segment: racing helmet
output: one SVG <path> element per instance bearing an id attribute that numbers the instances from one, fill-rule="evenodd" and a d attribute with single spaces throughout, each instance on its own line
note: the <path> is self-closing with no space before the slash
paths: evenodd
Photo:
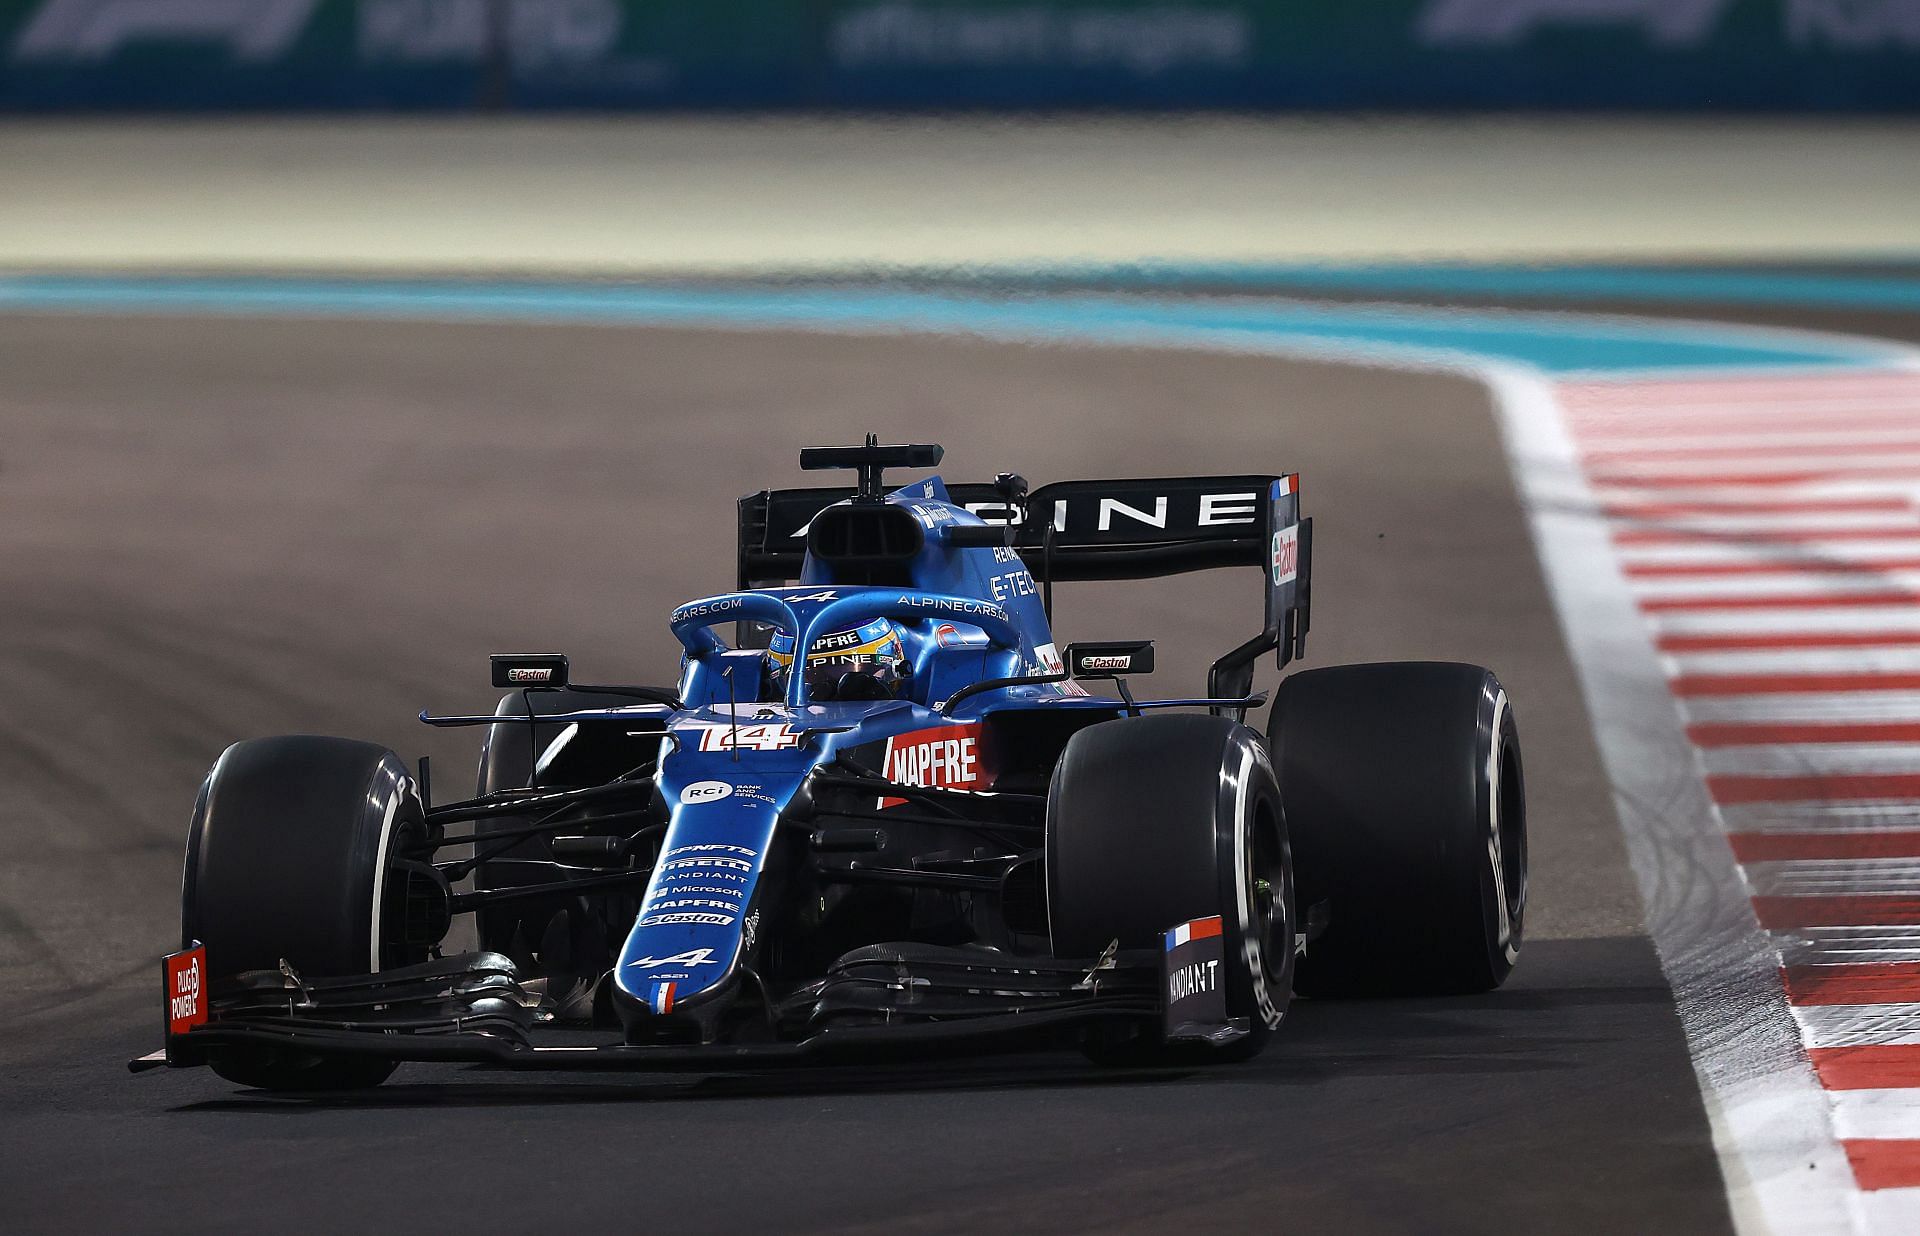
<path id="1" fill-rule="evenodd" d="M 814 640 L 804 670 L 809 698 L 817 702 L 841 700 L 873 700 L 894 698 L 911 672 L 900 635 L 891 620 L 880 618 L 856 627 L 830 633 Z M 782 696 L 793 669 L 795 634 L 777 630 L 772 636 L 767 655 L 772 693 Z"/>

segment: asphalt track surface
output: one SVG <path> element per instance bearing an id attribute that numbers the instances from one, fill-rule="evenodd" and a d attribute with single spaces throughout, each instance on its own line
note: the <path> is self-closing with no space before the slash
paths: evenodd
<path id="1" fill-rule="evenodd" d="M 1465 380 L 1252 357 L 767 332 L 18 315 L 0 324 L 0 838 L 0 991 L 0 1226 L 10 1231 L 259 1229 L 675 1229 L 1561 1231 L 1726 1230 L 1726 1201 L 1696 1082 L 1634 890 L 1577 689 L 1481 388 Z M 1523 726 L 1533 835 L 1529 943 L 1507 988 L 1476 999 L 1297 1003 L 1281 1036 L 1257 1063 L 1215 1070 L 1116 1075 L 1053 1054 L 754 1078 L 535 1077 L 412 1065 L 365 1097 L 276 1099 L 237 1090 L 204 1071 L 128 1077 L 122 1064 L 157 1040 L 156 958 L 174 940 L 184 821 L 203 770 L 229 741 L 266 732 L 340 732 L 435 756 L 437 783 L 458 786 L 474 746 L 411 722 L 418 710 L 486 707 L 485 653 L 534 645 L 569 651 L 584 678 L 651 681 L 672 672 L 666 609 L 731 583 L 732 499 L 754 487 L 797 482 L 796 448 L 866 433 L 946 443 L 951 478 L 1016 469 L 1033 478 L 1298 468 L 1318 534 L 1312 663 L 1435 657 L 1491 664 L 1510 687 Z M 1188 688 L 1259 620 L 1255 580 L 1222 573 L 1149 585 L 1083 585 L 1060 592 L 1061 639 L 1158 637 L 1163 693 Z"/>

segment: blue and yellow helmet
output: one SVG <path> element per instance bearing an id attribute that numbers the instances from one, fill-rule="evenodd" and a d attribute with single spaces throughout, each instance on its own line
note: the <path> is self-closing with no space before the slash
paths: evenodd
<path id="1" fill-rule="evenodd" d="M 881 617 L 860 626 L 820 636 L 812 644 L 805 669 L 811 696 L 818 701 L 854 697 L 841 691 L 850 674 L 862 675 L 891 694 L 898 682 L 909 674 L 904 646 L 892 621 Z M 793 668 L 795 634 L 785 631 L 774 632 L 768 650 L 769 667 L 776 682 L 782 684 Z"/>

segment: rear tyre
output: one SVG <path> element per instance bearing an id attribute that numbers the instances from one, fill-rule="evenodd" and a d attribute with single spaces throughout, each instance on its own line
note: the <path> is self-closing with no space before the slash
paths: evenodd
<path id="1" fill-rule="evenodd" d="M 408 939 L 410 881 L 397 859 L 428 834 L 414 778 L 395 754 L 374 744 L 327 737 L 289 736 L 240 742 L 221 755 L 203 784 L 190 826 L 183 885 L 183 942 L 205 944 L 210 974 L 217 978 L 287 964 L 303 976 L 358 975 L 423 960 L 432 941 Z M 349 1089 L 379 1084 L 396 1066 L 381 1060 L 262 1048 L 217 1051 L 209 1062 L 218 1075 L 242 1085 L 274 1089 Z"/>
<path id="2" fill-rule="evenodd" d="M 1229 1017 L 1245 1020 L 1249 1033 L 1228 1047 L 1197 1050 L 1163 1043 L 1157 1031 L 1090 1036 L 1087 1053 L 1102 1063 L 1149 1063 L 1182 1058 L 1243 1059 L 1258 1054 L 1284 1016 L 1293 978 L 1295 927 L 1292 868 L 1279 794 L 1265 750 L 1254 732 L 1225 718 L 1194 715 L 1161 715 L 1096 724 L 1073 735 L 1056 767 L 1048 801 L 1046 840 L 1049 918 L 1054 953 L 1062 957 L 1096 957 L 1114 940 L 1123 948 L 1159 948 L 1163 932 L 1185 921 L 1219 914 L 1227 943 L 1225 992 Z"/>
<path id="3" fill-rule="evenodd" d="M 1522 764 L 1513 711 L 1497 678 L 1481 667 L 1448 663 L 1385 663 L 1334 667 L 1292 674 L 1279 687 L 1269 724 L 1269 739 L 1294 852 L 1300 905 L 1310 924 L 1325 910 L 1326 930 L 1309 941 L 1295 976 L 1295 991 L 1308 996 L 1450 994 L 1482 992 L 1499 986 L 1511 971 L 1521 946 L 1527 895 L 1527 828 Z"/>

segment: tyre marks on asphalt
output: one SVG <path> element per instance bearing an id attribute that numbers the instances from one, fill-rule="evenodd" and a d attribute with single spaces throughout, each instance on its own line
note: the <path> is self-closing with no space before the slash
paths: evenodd
<path id="1" fill-rule="evenodd" d="M 1755 920 L 1779 954 L 1781 983 L 1859 1191 L 1853 1217 L 1869 1230 L 1910 1231 L 1920 1224 L 1920 507 L 1920 373 L 1888 370 L 1787 375 L 1589 380 L 1560 383 L 1555 393 L 1586 479 L 1604 515 L 1621 575 L 1645 621 L 1717 818 L 1744 878 Z"/>

